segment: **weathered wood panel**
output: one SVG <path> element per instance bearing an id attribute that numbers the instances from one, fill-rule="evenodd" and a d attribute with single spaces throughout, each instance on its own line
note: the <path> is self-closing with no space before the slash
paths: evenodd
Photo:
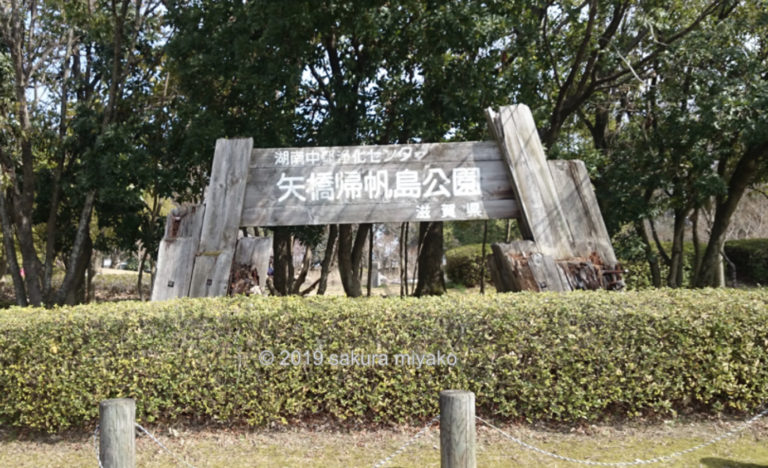
<path id="1" fill-rule="evenodd" d="M 508 165 L 517 202 L 521 212 L 521 226 L 524 236 L 534 240 L 543 254 L 552 256 L 556 259 L 571 257 L 572 253 L 571 246 L 573 239 L 569 230 L 535 125 L 530 109 L 526 105 L 502 106 L 497 113 L 491 109 L 486 110 L 490 129 L 499 144 L 501 152 Z"/>
<path id="2" fill-rule="evenodd" d="M 252 158 L 243 211 L 242 225 L 270 226 L 340 223 L 462 220 L 517 217 L 518 213 L 514 199 L 514 192 L 498 147 L 493 142 L 463 142 L 459 143 L 341 147 L 254 149 Z"/>
<path id="3" fill-rule="evenodd" d="M 495 288 L 500 292 L 516 292 L 526 290 L 539 291 L 539 286 L 529 269 L 525 267 L 528 258 L 535 253 L 540 253 L 534 241 L 515 241 L 507 244 L 497 243 L 491 244 L 492 254 L 492 266 L 491 273 Z"/>
<path id="4" fill-rule="evenodd" d="M 500 156 L 497 144 L 492 141 L 472 141 L 468 142 L 433 143 L 390 145 L 367 145 L 336 147 L 276 148 L 255 148 L 252 153 L 251 168 L 334 166 L 359 166 L 368 167 L 372 165 L 391 164 L 395 165 L 405 162 L 419 162 L 425 164 L 445 162 L 458 162 L 470 165 L 483 161 L 499 161 Z"/>
<path id="5" fill-rule="evenodd" d="M 589 258 L 595 253 L 599 255 L 601 261 L 612 268 L 618 263 L 594 193 L 585 164 L 578 160 L 553 160 L 548 162 L 551 173 L 557 187 L 560 200 L 570 230 L 575 241 L 573 247 L 575 256 Z"/>
<path id="6" fill-rule="evenodd" d="M 570 288 L 574 290 L 593 290 L 600 289 L 605 287 L 605 283 L 602 277 L 602 272 L 601 268 L 590 261 L 576 260 L 566 260 L 558 262 L 560 267 L 565 273 Z"/>
<path id="7" fill-rule="evenodd" d="M 535 253 L 528 258 L 526 265 L 532 274 L 538 286 L 538 291 L 552 291 L 559 292 L 570 291 L 571 288 L 565 274 L 555 261 L 553 257 L 540 253 Z"/>
<path id="8" fill-rule="evenodd" d="M 163 239 L 160 243 L 157 262 L 158 266 L 151 298 L 152 301 L 159 301 L 188 296 L 193 268 L 197 251 L 198 239 L 182 238 L 170 241 Z"/>
<path id="9" fill-rule="evenodd" d="M 537 244 L 531 241 L 517 241 L 509 243 L 492 243 L 494 274 L 498 279 L 494 278 L 494 283 L 497 289 L 502 292 L 516 291 L 568 291 L 572 289 L 567 274 L 556 260 L 548 255 L 541 253 Z"/>
<path id="10" fill-rule="evenodd" d="M 243 237 L 238 240 L 234 262 L 239 265 L 248 265 L 255 269 L 259 277 L 259 284 L 264 287 L 267 277 L 267 273 L 269 265 L 269 260 L 272 255 L 272 247 L 273 237 Z"/>
<path id="11" fill-rule="evenodd" d="M 540 252 L 537 245 L 531 241 L 517 241 L 508 244 L 500 243 L 492 244 L 493 255 L 491 262 L 494 285 L 499 292 L 521 291 L 525 290 L 536 291 L 550 291 L 593 290 L 602 288 L 611 289 L 620 289 L 616 284 L 608 284 L 603 276 L 604 270 L 601 265 L 580 257 L 557 260 Z"/>
<path id="12" fill-rule="evenodd" d="M 248 171 L 254 141 L 250 139 L 221 139 L 217 141 L 210 181 L 206 194 L 206 206 L 198 251 L 193 271 L 189 295 L 193 297 L 216 296 L 226 295 L 229 281 L 229 277 L 241 218 Z"/>
<path id="13" fill-rule="evenodd" d="M 234 247 L 215 251 L 198 252 L 195 262 L 189 297 L 206 297 L 225 296 L 228 289 L 234 251 Z"/>
<path id="14" fill-rule="evenodd" d="M 491 200 L 483 202 L 475 202 L 478 215 L 468 217 L 466 204 L 455 203 L 456 217 L 442 217 L 442 203 L 421 203 L 415 206 L 409 203 L 367 204 L 349 204 L 329 206 L 320 210 L 315 206 L 293 206 L 289 208 L 271 209 L 267 210 L 247 207 L 243 210 L 242 222 L 244 226 L 318 225 L 333 223 L 354 223 L 375 222 L 379 223 L 413 221 L 441 221 L 475 219 L 493 219 L 516 218 L 519 214 L 516 202 L 512 200 Z M 429 216 L 420 216 L 419 205 L 429 207 Z"/>
<path id="15" fill-rule="evenodd" d="M 204 212 L 204 207 L 200 205 L 177 207 L 168 216 L 166 224 L 165 235 L 159 246 L 156 275 L 151 298 L 152 302 L 188 296 L 194 263 L 198 247 Z"/>
<path id="16" fill-rule="evenodd" d="M 364 167 L 356 166 L 326 166 L 286 168 L 277 168 L 251 167 L 249 171 L 249 181 L 246 189 L 245 206 L 252 207 L 265 207 L 276 204 L 283 206 L 301 204 L 324 205 L 338 203 L 364 203 L 372 201 L 382 203 L 398 199 L 391 193 L 386 197 L 371 198 L 367 192 L 364 178 L 371 174 L 383 169 L 372 166 Z M 465 167 L 475 167 L 480 169 L 480 192 L 476 195 L 463 195 L 462 199 L 470 200 L 493 199 L 514 199 L 514 192 L 504 161 L 481 161 L 471 166 L 465 166 L 456 161 L 444 161 L 427 165 L 411 162 L 387 166 L 387 176 L 389 184 L 389 192 L 393 191 L 397 171 L 414 171 L 421 172 L 440 168 L 450 180 L 453 169 Z M 306 185 L 298 191 L 306 200 L 300 200 L 294 193 L 283 201 L 279 200 L 284 195 L 285 189 L 281 189 L 277 184 L 283 174 L 287 177 L 300 177 L 306 180 L 311 179 L 312 175 L 321 172 L 354 172 L 361 173 L 361 198 L 351 199 L 341 196 L 337 192 L 334 200 L 322 199 L 314 199 L 310 189 Z M 421 195 L 416 200 L 444 199 L 453 198 L 443 194 L 426 196 L 429 187 L 422 185 Z M 446 189 L 450 190 L 450 183 L 446 183 Z"/>

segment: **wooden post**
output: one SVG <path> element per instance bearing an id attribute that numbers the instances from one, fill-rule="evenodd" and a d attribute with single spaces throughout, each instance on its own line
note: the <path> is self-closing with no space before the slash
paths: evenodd
<path id="1" fill-rule="evenodd" d="M 157 270 L 151 298 L 152 302 L 188 296 L 195 257 L 198 250 L 204 212 L 204 205 L 192 205 L 176 208 L 168 215 L 164 237 L 161 242 L 158 251 Z"/>
<path id="2" fill-rule="evenodd" d="M 497 141 L 501 153 L 507 164 L 517 203 L 521 212 L 521 230 L 525 238 L 536 243 L 542 254 L 558 259 L 571 257 L 573 240 L 546 158 L 530 109 L 526 105 L 501 106 L 498 113 L 489 107 L 486 112 L 490 131 Z"/>
<path id="3" fill-rule="evenodd" d="M 475 444 L 476 440 L 475 421 L 475 396 L 472 392 L 460 390 L 445 390 L 440 392 L 439 398 L 440 420 L 441 468 L 476 468 L 476 455 Z"/>
<path id="4" fill-rule="evenodd" d="M 197 254 L 194 264 L 189 291 L 189 297 L 213 297 L 226 295 L 239 231 L 249 167 L 254 140 L 249 139 L 221 139 L 217 140 L 210 180 L 205 197 L 205 208 Z"/>
<path id="5" fill-rule="evenodd" d="M 135 400 L 126 398 L 103 400 L 99 405 L 100 415 L 100 443 L 99 454 L 101 465 L 105 468 L 135 468 L 136 464 L 135 453 Z"/>

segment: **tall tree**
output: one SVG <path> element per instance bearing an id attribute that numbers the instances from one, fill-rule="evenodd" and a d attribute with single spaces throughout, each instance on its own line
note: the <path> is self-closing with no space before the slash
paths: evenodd
<path id="1" fill-rule="evenodd" d="M 130 178 L 137 160 L 131 157 L 142 143 L 134 143 L 136 126 L 141 120 L 145 96 L 158 67 L 157 45 L 161 32 L 159 0 L 63 1 L 22 1 L 2 2 L 0 9 L 0 39 L 7 47 L 13 64 L 14 104 L 8 119 L 12 138 L 6 146 L 2 163 L 7 178 L 6 206 L 11 213 L 25 272 L 25 293 L 30 304 L 72 303 L 83 300 L 85 273 L 88 269 L 93 245 L 91 230 L 94 210 L 98 211 L 107 191 L 114 193 L 124 202 L 140 198 L 142 181 Z M 52 287 L 53 265 L 56 258 L 63 259 L 66 269 L 63 281 L 57 291 Z M 44 230 L 44 246 L 35 245 L 37 225 Z M 135 208 L 128 204 L 118 208 L 122 212 Z"/>
<path id="2" fill-rule="evenodd" d="M 594 147 L 600 154 L 591 161 L 598 167 L 596 183 L 610 225 L 632 222 L 635 230 L 645 245 L 645 254 L 652 268 L 655 284 L 660 284 L 659 258 L 669 266 L 667 286 L 683 286 L 683 248 L 685 232 L 692 219 L 698 225 L 699 215 L 715 198 L 715 219 L 707 248 L 696 268 L 694 283 L 701 285 L 716 285 L 722 248 L 729 220 L 746 187 L 764 177 L 766 169 L 761 136 L 766 131 L 763 117 L 752 111 L 754 103 L 763 102 L 766 69 L 759 9 L 755 2 L 746 2 L 701 20 L 699 28 L 692 30 L 672 44 L 665 44 L 665 54 L 659 54 L 647 68 L 648 75 L 602 95 L 600 100 L 588 103 L 583 110 L 585 123 L 593 137 Z M 666 252 L 654 229 L 653 219 L 665 211 L 673 215 L 672 250 Z M 651 236 L 645 223 L 645 219 L 650 220 Z M 595 114 L 595 120 L 588 120 L 585 114 Z"/>

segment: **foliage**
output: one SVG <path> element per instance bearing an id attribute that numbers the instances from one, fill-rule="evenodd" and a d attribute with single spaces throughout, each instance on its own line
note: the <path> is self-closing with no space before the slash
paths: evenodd
<path id="1" fill-rule="evenodd" d="M 481 244 L 483 240 L 484 221 L 470 220 L 464 221 L 445 222 L 444 232 L 445 244 L 450 247 L 458 247 L 462 245 L 473 244 Z M 507 237 L 508 222 L 509 224 L 509 236 L 510 240 L 520 239 L 521 236 L 518 225 L 516 220 L 498 219 L 494 220 L 488 220 L 487 235 L 486 241 L 488 245 L 495 242 L 505 242 Z"/>
<path id="2" fill-rule="evenodd" d="M 768 284 L 768 239 L 745 239 L 726 242 L 724 249 L 725 253 L 736 266 L 737 280 L 753 284 L 757 284 L 764 285 Z"/>
<path id="3" fill-rule="evenodd" d="M 24 285 L 17 284 L 18 303 L 48 304 L 83 300 L 85 273 L 93 249 L 156 249 L 164 225 L 159 215 L 161 199 L 190 185 L 188 167 L 169 152 L 170 88 L 168 73 L 164 73 L 163 45 L 167 40 L 160 0 L 105 2 L 29 0 L 1 4 L 0 19 L 0 56 L 5 47 L 9 48 L 15 85 L 12 106 L 0 105 L 0 163 L 6 176 L 2 196 L 13 221 L 26 275 Z M 58 292 L 50 289 L 54 264 L 67 267 L 67 275 Z M 43 241 L 32 243 L 33 232 L 43 232 Z M 5 225 L 6 236 L 14 230 Z"/>
<path id="4" fill-rule="evenodd" d="M 680 248 L 688 221 L 702 222 L 704 212 L 710 212 L 710 240 L 703 250 L 698 276 L 691 283 L 699 285 L 716 284 L 718 257 L 726 237 L 728 224 L 747 186 L 764 180 L 768 172 L 768 124 L 764 114 L 756 110 L 764 107 L 768 94 L 766 42 L 766 12 L 761 2 L 749 1 L 722 5 L 676 42 L 665 45 L 653 60 L 645 63 L 646 72 L 586 103 L 583 120 L 593 138 L 593 149 L 589 152 L 595 184 L 608 227 L 615 234 L 624 223 L 639 223 L 669 211 L 675 218 L 674 243 Z M 676 267 L 667 278 L 668 284 L 678 286 L 685 284 L 683 271 Z M 682 266 L 682 260 L 673 254 L 681 249 L 673 249 L 672 259 L 673 265 Z M 673 15 L 655 16 L 668 21 Z"/>
<path id="5" fill-rule="evenodd" d="M 478 413 L 511 420 L 585 422 L 693 412 L 749 412 L 768 398 L 768 289 L 739 291 L 702 289 L 628 292 L 531 293 L 398 299 L 374 298 L 223 298 L 68 307 L 51 310 L 14 308 L 0 313 L 0 424 L 55 432 L 94 423 L 99 400 L 131 396 L 137 400 L 138 421 L 170 423 L 184 419 L 200 423 L 264 425 L 307 416 L 320 416 L 348 422 L 395 423 L 425 419 L 436 414 L 438 390 L 463 387 L 477 394 Z M 258 353 L 271 349 L 279 363 L 282 350 L 312 351 L 323 350 L 323 365 L 261 365 Z M 456 355 L 456 366 L 393 365 L 395 353 L 439 353 Z M 367 366 L 330 366 L 331 354 L 385 354 L 389 365 Z"/>
<path id="6" fill-rule="evenodd" d="M 482 260 L 482 244 L 470 244 L 445 251 L 446 263 L 445 271 L 450 281 L 468 287 L 474 287 L 479 285 L 483 269 Z M 486 284 L 491 284 L 489 268 L 485 267 L 485 278 Z M 490 243 L 486 247 L 486 257 L 492 254 Z"/>
<path id="7" fill-rule="evenodd" d="M 626 287 L 631 290 L 649 288 L 653 287 L 650 268 L 640 245 L 638 245 L 641 241 L 635 236 L 616 236 L 613 240 L 619 262 L 627 273 L 624 276 Z M 683 242 L 682 262 L 683 274 L 682 278 L 684 286 L 689 286 L 692 279 L 692 273 L 695 256 L 693 242 Z M 661 262 L 660 267 L 662 277 L 666 277 L 669 272 L 669 266 Z M 662 246 L 667 253 L 672 249 L 672 242 L 661 242 Z M 657 249 L 654 244 L 652 251 L 657 254 Z"/>
<path id="8" fill-rule="evenodd" d="M 736 272 L 736 280 L 740 283 L 764 285 L 768 283 L 768 239 L 744 239 L 740 240 L 730 240 L 725 243 L 724 251 L 729 260 L 734 264 Z M 621 246 L 628 241 L 614 239 L 614 245 L 618 247 L 617 251 L 622 267 L 629 271 L 625 276 L 625 281 L 629 289 L 640 289 L 652 287 L 651 276 L 649 267 L 641 252 L 636 252 L 633 256 L 629 250 L 621 251 Z M 683 285 L 690 286 L 693 279 L 693 266 L 695 255 L 693 243 L 686 241 L 683 245 Z M 726 280 L 731 281 L 731 266 L 726 262 Z M 662 242 L 662 247 L 667 251 L 671 250 L 672 242 Z M 661 264 L 662 275 L 666 275 L 668 271 L 668 266 Z"/>

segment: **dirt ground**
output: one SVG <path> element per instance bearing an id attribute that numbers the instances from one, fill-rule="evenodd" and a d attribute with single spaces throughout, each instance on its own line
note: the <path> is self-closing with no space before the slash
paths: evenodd
<path id="1" fill-rule="evenodd" d="M 159 440 L 182 459 L 196 468 L 285 467 L 324 467 L 328 468 L 369 467 L 392 454 L 419 431 L 421 427 L 402 427 L 383 430 L 335 431 L 283 428 L 250 431 L 244 430 L 149 427 Z M 659 457 L 698 445 L 739 426 L 741 420 L 711 421 L 670 421 L 651 425 L 593 426 L 556 431 L 534 426 L 506 425 L 501 428 L 509 434 L 535 446 L 569 457 L 594 461 L 620 462 Z M 27 436 L 0 429 L 0 467 L 97 467 L 95 440 L 92 433 L 69 434 L 62 436 Z M 662 467 L 743 468 L 768 468 L 768 420 L 759 420 L 756 424 L 737 435 L 678 458 L 650 465 Z M 492 429 L 477 424 L 477 460 L 480 467 L 542 467 L 567 468 L 581 465 L 548 457 L 525 449 Z M 385 465 L 391 467 L 440 467 L 438 424 L 436 424 L 419 439 Z M 137 466 L 150 468 L 184 466 L 146 436 L 140 434 L 137 439 Z"/>

